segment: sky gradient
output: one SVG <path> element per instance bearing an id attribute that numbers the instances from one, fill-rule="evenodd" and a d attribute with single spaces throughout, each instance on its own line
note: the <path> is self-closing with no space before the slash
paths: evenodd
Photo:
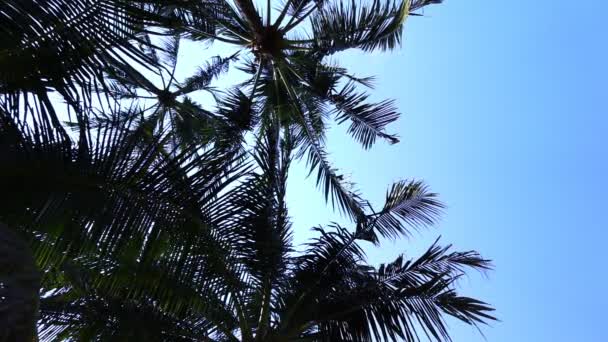
<path id="1" fill-rule="evenodd" d="M 359 76 L 377 75 L 374 99 L 394 98 L 404 116 L 388 130 L 401 136 L 401 144 L 391 146 L 380 141 L 369 151 L 363 151 L 340 126 L 330 132 L 328 144 L 333 164 L 352 177 L 365 197 L 380 207 L 387 187 L 395 180 L 406 178 L 423 178 L 448 206 L 442 222 L 435 228 L 395 242 L 387 242 L 379 248 L 366 248 L 371 263 L 389 261 L 400 253 L 415 257 L 441 234 L 443 244 L 453 243 L 456 250 L 475 249 L 494 262 L 496 269 L 485 277 L 474 274 L 460 282 L 462 293 L 493 303 L 500 321 L 482 329 L 487 341 L 607 341 L 608 335 L 602 327 L 606 304 L 605 248 L 608 223 L 603 211 L 608 202 L 604 196 L 608 190 L 606 153 L 607 109 L 605 91 L 608 78 L 605 15 L 608 11 L 608 2 L 587 0 L 576 7 L 571 1 L 462 1 L 448 0 L 444 4 L 427 8 L 424 17 L 408 18 L 403 48 L 393 53 L 367 55 L 355 52 L 338 56 L 341 63 Z M 297 165 L 292 172 L 288 198 L 294 223 L 296 242 L 309 237 L 309 227 L 334 221 L 347 222 L 326 207 L 319 192 L 314 190 L 314 179 L 302 180 L 307 174 Z M 454 340 L 472 342 L 485 340 L 475 329 L 456 322 L 450 322 Z"/>

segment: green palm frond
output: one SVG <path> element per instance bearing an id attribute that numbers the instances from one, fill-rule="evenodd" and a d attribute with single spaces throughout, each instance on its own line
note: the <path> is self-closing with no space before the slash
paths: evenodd
<path id="1" fill-rule="evenodd" d="M 298 101 L 298 97 L 297 88 L 291 86 L 290 78 L 299 76 L 293 72 L 288 73 L 277 65 L 277 75 L 280 79 L 275 81 L 277 93 L 286 93 L 290 102 L 289 108 L 292 109 L 292 118 L 297 124 L 299 129 L 298 142 L 302 148 L 301 154 L 307 154 L 307 162 L 311 173 L 316 169 L 317 176 L 316 178 L 317 186 L 321 188 L 327 202 L 331 201 L 333 208 L 337 205 L 339 209 L 346 213 L 356 221 L 363 216 L 362 201 L 359 195 L 352 189 L 352 185 L 344 182 L 344 176 L 340 175 L 336 169 L 332 167 L 328 160 L 323 144 L 319 139 L 323 135 L 316 131 L 316 125 L 310 120 L 314 117 L 314 110 L 305 111 L 311 107 L 303 107 L 301 101 Z"/>
<path id="2" fill-rule="evenodd" d="M 356 93 L 353 84 L 348 84 L 338 93 L 330 97 L 330 101 L 335 105 L 338 114 L 336 118 L 339 124 L 347 120 L 352 121 L 348 131 L 364 148 L 368 149 L 374 144 L 377 137 L 385 139 L 393 145 L 399 141 L 397 137 L 384 132 L 385 127 L 396 120 L 399 116 L 392 100 L 386 100 L 376 104 L 365 103 L 368 97 L 367 94 Z"/>
<path id="3" fill-rule="evenodd" d="M 389 1 L 375 0 L 368 4 L 361 4 L 357 1 L 351 0 L 350 3 L 340 2 L 330 4 L 324 7 L 313 16 L 311 21 L 313 36 L 319 50 L 326 54 L 331 54 L 348 49 L 357 48 L 366 51 L 379 50 L 391 50 L 401 45 L 403 26 L 409 14 L 428 5 L 441 3 L 441 0 L 407 0 Z"/>
<path id="4" fill-rule="evenodd" d="M 49 134 L 38 136 L 28 129 L 21 128 L 6 117 L 1 127 L 3 142 L 2 161 L 7 167 L 2 169 L 3 188 L 13 195 L 11 199 L 5 198 L 2 218 L 9 223 L 14 223 L 26 231 L 40 231 L 45 238 L 63 240 L 73 233 L 82 238 L 80 248 L 94 248 L 104 251 L 113 251 L 123 244 L 115 236 L 148 235 L 150 224 L 171 226 L 179 222 L 198 221 L 202 220 L 199 201 L 205 198 L 211 198 L 225 186 L 221 184 L 234 171 L 238 175 L 241 171 L 241 157 L 214 151 L 201 154 L 194 149 L 188 149 L 168 156 L 163 149 L 164 138 L 152 136 L 144 139 L 121 127 L 115 127 L 121 122 L 114 122 L 94 131 L 84 128 L 79 139 L 75 143 L 60 136 Z M 112 218 L 134 215 L 132 220 L 123 222 Z M 181 211 L 182 217 L 174 216 Z M 46 178 L 38 177 L 42 173 Z"/>
<path id="5" fill-rule="evenodd" d="M 234 216 L 235 231 L 239 232 L 239 237 L 234 249 L 253 286 L 247 295 L 247 310 L 254 319 L 249 323 L 256 327 L 257 335 L 264 336 L 270 327 L 270 321 L 275 294 L 273 290 L 280 288 L 286 277 L 288 255 L 291 251 L 291 225 L 289 221 L 285 199 L 285 184 L 290 155 L 289 151 L 290 145 L 289 141 L 277 142 L 276 136 L 269 135 L 257 143 L 254 158 L 257 162 L 260 172 L 253 175 L 244 182 L 235 193 L 234 203 L 239 207 L 238 212 Z M 281 144 L 277 150 L 277 144 Z"/>
<path id="6" fill-rule="evenodd" d="M 409 13 L 411 2 L 408 0 L 391 2 L 387 1 L 375 0 L 369 5 L 360 4 L 352 0 L 349 5 L 341 2 L 326 6 L 313 17 L 312 22 L 313 34 L 320 50 L 327 54 L 332 54 L 346 49 L 359 48 L 365 51 L 371 51 L 376 49 L 389 50 L 396 48 L 401 42 L 402 30 L 403 25 Z"/>
<path id="7" fill-rule="evenodd" d="M 421 330 L 432 340 L 450 340 L 443 315 L 450 315 L 468 324 L 475 325 L 496 319 L 490 313 L 494 310 L 483 302 L 457 294 L 454 283 L 465 271 L 467 267 L 483 271 L 491 267 L 489 261 L 482 258 L 475 252 L 448 252 L 449 247 L 440 247 L 435 243 L 418 259 L 404 262 L 402 257 L 377 269 L 366 265 L 355 235 L 339 229 L 330 233 L 320 230 L 323 238 L 311 243 L 312 251 L 297 263 L 298 267 L 294 276 L 294 293 L 287 298 L 299 298 L 300 302 L 288 299 L 285 303 L 287 308 L 285 331 L 292 331 L 298 326 L 307 328 L 300 331 L 304 336 L 316 340 L 351 340 L 360 341 L 419 340 Z"/>
<path id="8" fill-rule="evenodd" d="M 88 89 L 94 81 L 103 82 L 102 72 L 107 66 L 122 61 L 129 60 L 144 65 L 154 65 L 154 61 L 137 47 L 135 43 L 147 44 L 138 37 L 146 25 L 160 24 L 161 18 L 150 13 L 139 4 L 118 0 L 106 0 L 93 2 L 83 1 L 48 0 L 40 1 L 26 0 L 28 1 L 4 1 L 0 6 L 2 32 L 0 42 L 0 93 L 8 95 L 17 96 L 26 93 L 38 96 L 52 88 L 73 101 L 86 99 L 82 89 Z"/>
<path id="9" fill-rule="evenodd" d="M 347 183 L 344 179 L 345 176 L 339 173 L 329 162 L 326 153 L 319 143 L 315 141 L 307 141 L 307 160 L 311 174 L 316 168 L 316 181 L 317 185 L 322 191 L 327 201 L 331 203 L 333 207 L 338 206 L 338 208 L 346 213 L 355 220 L 360 218 L 363 214 L 363 201 L 358 193 L 353 190 L 352 185 Z"/>
<path id="10" fill-rule="evenodd" d="M 420 227 L 429 227 L 436 223 L 441 214 L 444 205 L 437 198 L 437 194 L 428 191 L 428 187 L 421 181 L 412 180 L 395 182 L 387 192 L 386 197 L 385 204 L 381 211 L 368 216 L 364 225 L 360 227 L 359 234 L 364 238 L 373 242 L 377 242 L 376 231 L 382 236 L 394 238 L 409 233 L 408 227 L 416 229 Z"/>
<path id="11" fill-rule="evenodd" d="M 141 111 L 141 122 L 147 126 L 149 131 L 158 132 L 165 132 L 172 137 L 169 140 L 169 148 L 183 147 L 193 143 L 204 145 L 213 145 L 217 147 L 237 146 L 249 125 L 243 122 L 235 123 L 234 118 L 238 117 L 240 122 L 249 117 L 251 110 L 244 106 L 234 107 L 231 112 L 225 108 L 233 103 L 224 103 L 224 98 L 218 96 L 210 83 L 225 72 L 230 64 L 238 59 L 238 53 L 225 57 L 214 56 L 204 67 L 199 68 L 195 75 L 187 78 L 182 82 L 176 81 L 175 70 L 179 40 L 173 37 L 168 41 L 169 45 L 161 55 L 161 59 L 169 59 L 169 70 L 158 69 L 157 76 L 163 84 L 157 85 L 137 70 L 127 65 L 107 70 L 107 74 L 112 81 L 107 93 L 121 103 L 137 100 L 142 106 L 147 108 Z M 205 109 L 191 98 L 190 94 L 202 90 L 210 91 L 218 99 L 219 110 L 215 113 Z M 232 117 L 225 115 L 232 113 Z"/>
<path id="12" fill-rule="evenodd" d="M 208 298 L 222 298 L 242 291 L 243 284 L 238 265 L 229 262 L 230 254 L 222 226 L 227 224 L 230 203 L 217 196 L 244 173 L 242 158 L 238 154 L 214 151 L 200 154 L 194 148 L 168 155 L 164 153 L 162 136 L 141 137 L 128 129 L 129 122 L 102 123 L 95 131 L 81 126 L 80 139 L 75 142 L 51 134 L 43 135 L 40 140 L 27 129 L 18 125 L 8 117 L 4 117 L 0 129 L 3 149 L 1 154 L 3 164 L 2 187 L 7 190 L 0 217 L 34 239 L 33 244 L 38 266 L 45 271 L 44 283 L 70 287 L 77 283 L 65 277 L 70 259 L 83 263 L 89 272 L 83 290 L 104 293 L 102 300 L 110 299 L 135 301 L 150 300 L 166 315 L 203 314 L 210 320 L 217 315 L 218 305 L 211 305 Z M 225 311 L 223 322 L 233 311 Z M 40 179 L 40 172 L 44 172 L 46 178 Z M 205 279 L 196 280 L 204 273 Z"/>

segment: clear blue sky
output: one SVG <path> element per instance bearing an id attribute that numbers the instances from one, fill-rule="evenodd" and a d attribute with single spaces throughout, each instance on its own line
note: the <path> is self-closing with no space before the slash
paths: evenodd
<path id="1" fill-rule="evenodd" d="M 494 303 L 501 322 L 483 329 L 488 341 L 608 341 L 608 334 L 603 326 L 606 306 L 606 247 L 608 174 L 606 155 L 608 128 L 607 84 L 608 80 L 608 49 L 606 45 L 608 3 L 603 1 L 516 1 L 448 0 L 444 4 L 427 8 L 425 17 L 408 19 L 405 44 L 399 52 L 373 55 L 350 54 L 339 59 L 358 75 L 378 75 L 377 98 L 394 97 L 404 115 L 390 130 L 399 134 L 403 141 L 398 145 L 377 144 L 370 152 L 364 152 L 338 128 L 331 133 L 329 143 L 333 163 L 352 176 L 366 196 L 380 205 L 388 184 L 397 179 L 415 177 L 424 179 L 449 206 L 442 224 L 411 239 L 384 244 L 382 249 L 368 249 L 371 262 L 385 261 L 401 252 L 415 255 L 440 234 L 444 243 L 453 243 L 457 249 L 475 249 L 494 261 L 496 269 L 486 278 L 473 276 L 461 282 L 462 292 Z M 291 176 L 290 203 L 298 241 L 308 236 L 308 227 L 340 218 L 326 209 L 310 180 L 302 184 L 302 172 L 296 169 Z M 461 324 L 450 323 L 455 341 L 485 341 L 477 331 Z"/>

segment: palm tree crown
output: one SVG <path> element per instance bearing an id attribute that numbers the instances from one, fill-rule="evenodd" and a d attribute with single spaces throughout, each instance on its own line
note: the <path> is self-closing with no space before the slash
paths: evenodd
<path id="1" fill-rule="evenodd" d="M 394 143 L 399 142 L 396 136 L 385 132 L 385 127 L 399 117 L 392 100 L 368 103 L 368 94 L 359 91 L 357 85 L 372 87 L 372 78 L 358 78 L 329 60 L 335 53 L 351 49 L 361 49 L 365 51 L 394 49 L 401 41 L 403 25 L 408 15 L 428 5 L 442 2 L 435 0 L 374 1 L 369 3 L 295 0 L 286 1 L 277 11 L 273 11 L 271 1 L 266 2 L 265 15 L 262 15 L 251 0 L 235 0 L 234 5 L 224 1 L 213 2 L 216 6 L 203 5 L 186 8 L 190 18 L 207 18 L 217 24 L 211 28 L 199 26 L 196 19 L 185 24 L 185 35 L 196 40 L 219 41 L 239 47 L 246 65 L 238 67 L 252 76 L 242 85 L 249 87 L 249 103 L 254 109 L 252 122 L 257 122 L 259 135 L 268 129 L 277 130 L 279 135 L 292 129 L 298 156 L 306 156 L 312 172 L 316 170 L 318 183 L 328 198 L 354 219 L 362 214 L 362 207 L 357 194 L 329 162 L 324 141 L 327 118 L 333 115 L 339 123 L 350 122 L 349 133 L 365 148 L 370 148 L 378 138 Z"/>
<path id="2" fill-rule="evenodd" d="M 385 127 L 400 116 L 392 101 L 369 102 L 369 95 L 358 87 L 373 87 L 373 78 L 355 76 L 330 60 L 332 55 L 352 48 L 366 51 L 394 49 L 400 44 L 404 22 L 409 15 L 428 5 L 441 2 L 436 0 L 373 1 L 367 4 L 337 1 L 288 1 L 275 11 L 270 2 L 266 3 L 265 16 L 261 14 L 251 0 L 221 1 L 186 1 L 174 6 L 162 6 L 154 11 L 178 24 L 167 27 L 161 24 L 158 32 L 144 32 L 144 41 L 148 43 L 145 55 L 159 66 L 154 73 L 163 82 L 161 88 L 128 62 L 114 61 L 106 76 L 113 82 L 103 91 L 120 99 L 154 100 L 155 104 L 142 106 L 148 123 L 155 123 L 155 129 L 163 130 L 167 126 L 171 127 L 175 143 L 196 139 L 225 147 L 235 148 L 244 141 L 235 138 L 251 131 L 264 136 L 266 130 L 276 130 L 280 136 L 290 129 L 294 137 L 294 153 L 299 157 L 306 157 L 311 170 L 317 174 L 317 181 L 326 198 L 354 219 L 363 214 L 361 200 L 355 190 L 331 164 L 325 146 L 325 134 L 328 118 L 333 116 L 338 123 L 350 122 L 348 131 L 365 149 L 370 148 L 378 138 L 393 143 L 399 142 L 397 136 L 386 132 Z M 220 57 L 181 82 L 176 82 L 175 73 L 180 42 L 183 38 L 210 43 L 221 42 L 238 50 L 237 54 Z M 215 93 L 210 86 L 211 79 L 233 67 L 249 75 L 245 82 L 236 85 L 222 96 Z M 218 110 L 210 111 L 201 107 L 191 97 L 201 90 L 214 93 Z M 150 36 L 164 36 L 156 46 Z"/>

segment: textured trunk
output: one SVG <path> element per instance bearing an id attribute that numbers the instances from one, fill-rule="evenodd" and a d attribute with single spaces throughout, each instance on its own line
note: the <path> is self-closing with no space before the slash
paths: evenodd
<path id="1" fill-rule="evenodd" d="M 37 341 L 37 327 L 40 281 L 40 273 L 37 268 L 29 246 L 14 232 L 5 225 L 0 222 L 0 341 L 28 342 Z"/>

